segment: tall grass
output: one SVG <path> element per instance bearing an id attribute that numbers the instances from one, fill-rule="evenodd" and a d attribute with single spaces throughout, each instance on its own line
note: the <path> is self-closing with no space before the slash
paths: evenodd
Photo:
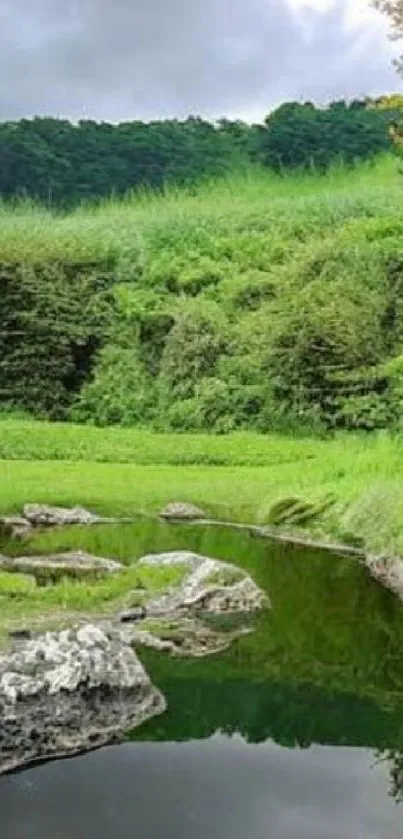
<path id="1" fill-rule="evenodd" d="M 170 228 L 183 225 L 184 229 L 211 222 L 234 234 L 244 225 L 255 222 L 258 214 L 260 231 L 269 230 L 282 236 L 290 234 L 297 244 L 302 231 L 320 236 L 321 230 L 349 218 L 401 213 L 402 184 L 397 174 L 397 162 L 393 156 L 383 156 L 373 163 L 362 164 L 351 170 L 335 165 L 325 174 L 300 172 L 280 176 L 266 169 L 254 169 L 238 172 L 226 177 L 187 187 L 168 185 L 159 193 L 143 188 L 120 200 L 110 199 L 94 204 L 84 204 L 70 213 L 55 213 L 30 200 L 24 199 L 12 203 L 0 202 L 0 253 L 2 261 L 39 263 L 44 260 L 85 259 L 92 256 L 118 258 L 124 276 L 129 265 L 136 266 L 145 259 L 148 248 L 152 248 L 155 231 L 165 229 L 168 236 Z"/>
<path id="2" fill-rule="evenodd" d="M 189 218 L 189 214 L 213 216 L 225 212 L 234 218 L 234 200 L 237 212 L 243 209 L 248 213 L 254 203 L 270 207 L 273 203 L 292 202 L 288 210 L 296 212 L 304 206 L 306 198 L 340 201 L 343 196 L 349 196 L 360 203 L 367 199 L 376 200 L 378 205 L 385 207 L 396 201 L 401 194 L 401 184 L 397 178 L 398 162 L 393 156 L 386 155 L 378 158 L 375 162 L 363 163 L 352 170 L 336 163 L 324 174 L 302 171 L 278 175 L 267 169 L 261 168 L 240 171 L 224 177 L 203 182 L 197 186 L 184 186 L 166 185 L 160 192 L 143 187 L 118 200 L 112 197 L 95 203 L 84 203 L 73 211 L 56 213 L 29 199 L 20 199 L 11 203 L 0 201 L 0 217 L 2 225 L 0 232 L 0 243 L 5 242 L 14 229 L 16 237 L 23 230 L 31 229 L 32 239 L 36 235 L 48 236 L 81 228 L 82 238 L 89 237 L 102 228 L 106 231 L 111 220 L 117 219 L 125 221 L 121 234 L 136 221 L 145 230 L 157 221 L 163 221 L 173 213 Z M 112 233 L 120 234 L 117 227 Z"/>

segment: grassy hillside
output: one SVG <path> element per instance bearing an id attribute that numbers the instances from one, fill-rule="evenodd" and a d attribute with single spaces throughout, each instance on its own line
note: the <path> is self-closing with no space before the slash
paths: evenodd
<path id="1" fill-rule="evenodd" d="M 3 287 L 2 334 L 13 337 L 2 345 L 1 395 L 5 405 L 53 418 L 67 418 L 103 425 L 149 425 L 160 429 L 226 432 L 244 427 L 261 431 L 329 428 L 368 429 L 399 426 L 402 381 L 403 217 L 400 180 L 395 159 L 387 158 L 349 172 L 336 168 L 324 176 L 304 175 L 279 178 L 264 170 L 192 189 L 167 190 L 164 196 L 141 194 L 122 202 L 108 202 L 98 208 L 82 208 L 69 215 L 54 217 L 32 206 L 3 207 L 0 214 L 0 274 Z"/>

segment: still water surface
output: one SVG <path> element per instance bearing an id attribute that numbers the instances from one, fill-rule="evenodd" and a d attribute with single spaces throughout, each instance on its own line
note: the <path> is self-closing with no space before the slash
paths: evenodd
<path id="1" fill-rule="evenodd" d="M 156 839 L 329 839 L 401 839 L 403 832 L 403 811 L 388 796 L 389 777 L 385 764 L 376 765 L 374 753 L 365 749 L 340 747 L 312 746 L 308 750 L 286 749 L 271 742 L 250 746 L 238 737 L 217 735 L 207 741 L 176 744 L 130 744 L 97 752 L 85 757 L 52 764 L 3 779 L 0 786 L 1 839 Z"/>
<path id="2" fill-rule="evenodd" d="M 403 727 L 403 608 L 393 597 L 373 583 L 355 562 L 326 554 L 270 545 L 230 531 L 203 531 L 199 528 L 143 530 L 139 527 L 97 530 L 97 534 L 75 533 L 81 547 L 123 559 L 160 549 L 185 548 L 237 562 L 250 571 L 271 595 L 273 610 L 258 620 L 255 633 L 238 641 L 227 653 L 213 659 L 178 661 L 145 650 L 141 656 L 153 679 L 168 698 L 169 711 L 128 736 L 128 743 L 67 761 L 58 761 L 0 779 L 0 839 L 291 839 L 403 839 Z"/>

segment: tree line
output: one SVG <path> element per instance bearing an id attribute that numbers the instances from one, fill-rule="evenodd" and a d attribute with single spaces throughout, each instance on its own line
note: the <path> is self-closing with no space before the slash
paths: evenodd
<path id="1" fill-rule="evenodd" d="M 333 103 L 323 108 L 309 103 L 287 102 L 269 114 L 262 124 L 249 125 L 241 121 L 224 119 L 211 123 L 199 117 L 149 122 L 134 121 L 115 124 L 87 120 L 74 123 L 45 116 L 0 123 L 0 194 L 5 200 L 26 197 L 54 206 L 73 206 L 83 201 L 123 195 L 141 187 L 160 189 L 167 183 L 182 184 L 219 177 L 242 167 L 261 166 L 270 167 L 278 172 L 294 168 L 325 170 L 337 160 L 347 165 L 369 159 L 394 147 L 389 128 L 398 114 L 392 97 L 390 107 L 377 108 L 378 102 L 369 100 Z"/>

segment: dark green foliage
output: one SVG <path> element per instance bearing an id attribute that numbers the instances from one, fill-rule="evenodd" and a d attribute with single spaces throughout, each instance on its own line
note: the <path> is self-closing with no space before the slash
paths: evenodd
<path id="1" fill-rule="evenodd" d="M 225 315 L 216 303 L 199 300 L 194 302 L 190 301 L 178 309 L 173 327 L 169 334 L 161 361 L 160 374 L 161 398 L 168 404 L 173 401 L 194 398 L 197 384 L 215 375 L 218 361 L 221 355 L 226 355 L 230 349 L 230 337 L 229 326 Z"/>
<path id="2" fill-rule="evenodd" d="M 91 371 L 96 352 L 103 342 L 108 321 L 114 308 L 111 288 L 114 278 L 113 265 L 103 259 L 77 262 L 67 257 L 65 261 L 0 262 L 1 307 L 0 316 L 0 398 L 3 404 L 53 418 L 64 418 L 69 404 Z"/>
<path id="3" fill-rule="evenodd" d="M 53 216 L 44 211 L 20 208 L 4 211 L 0 228 L 0 280 L 2 284 L 0 319 L 0 397 L 3 410 L 26 410 L 38 416 L 65 417 L 101 425 L 150 425 L 165 430 L 226 432 L 246 428 L 265 432 L 276 431 L 327 433 L 332 428 L 368 430 L 400 427 L 403 396 L 403 229 L 400 188 L 362 188 L 363 179 L 371 183 L 375 169 L 364 167 L 347 175 L 333 172 L 326 178 L 294 175 L 290 180 L 269 175 L 222 182 L 213 187 L 109 204 L 103 208 Z"/>
<path id="4" fill-rule="evenodd" d="M 261 133 L 259 154 L 264 164 L 279 171 L 289 168 L 312 168 L 322 171 L 326 170 L 333 161 L 338 160 L 345 164 L 351 164 L 363 159 L 369 159 L 384 151 L 388 151 L 392 145 L 388 130 L 389 126 L 395 115 L 394 111 L 384 110 L 380 111 L 370 107 L 370 101 L 355 101 L 349 104 L 341 101 L 335 102 L 325 108 L 317 108 L 311 103 L 286 103 L 280 107 L 266 119 L 267 130 Z"/>
<path id="5" fill-rule="evenodd" d="M 206 430 L 223 433 L 242 428 L 254 428 L 261 431 L 341 428 L 366 430 L 391 427 L 399 423 L 403 386 L 400 358 L 403 335 L 403 252 L 401 248 L 401 221 L 383 223 L 366 218 L 349 220 L 335 231 L 325 230 L 320 240 L 311 237 L 295 222 L 294 238 L 285 232 L 280 262 L 278 258 L 278 235 L 268 218 L 265 229 L 249 231 L 249 220 L 230 231 L 225 221 L 172 226 L 151 233 L 147 262 L 140 284 L 122 283 L 117 290 L 118 305 L 114 326 L 109 329 L 108 345 L 99 355 L 94 377 L 85 383 L 72 417 L 104 425 L 153 423 L 161 429 Z"/>
<path id="6" fill-rule="evenodd" d="M 78 400 L 71 412 L 71 419 L 80 422 L 92 422 L 102 426 L 115 425 L 131 426 L 144 423 L 153 416 L 153 395 L 152 384 L 145 372 L 135 348 L 131 349 L 110 345 L 100 351 L 94 376 L 92 380 L 84 384 Z"/>
<path id="7" fill-rule="evenodd" d="M 5 199 L 28 195 L 50 206 L 70 206 L 85 200 L 124 194 L 143 185 L 158 190 L 168 183 L 182 184 L 220 177 L 237 168 L 263 164 L 278 170 L 296 167 L 326 169 L 337 159 L 349 164 L 392 149 L 388 129 L 397 112 L 392 109 L 375 110 L 369 101 L 348 103 L 337 102 L 323 109 L 310 104 L 287 103 L 270 115 L 264 125 L 248 125 L 240 121 L 220 120 L 215 126 L 198 117 L 189 117 L 186 121 L 169 120 L 147 124 L 137 121 L 114 125 L 86 120 L 73 125 L 67 121 L 50 118 L 37 118 L 0 124 L 0 193 Z"/>
<path id="8" fill-rule="evenodd" d="M 266 312 L 271 332 L 267 348 L 267 365 L 275 399 L 287 404 L 290 410 L 302 414 L 314 410 L 330 425 L 369 428 L 389 424 L 386 393 L 389 381 L 376 368 L 387 354 L 390 344 L 399 340 L 399 317 L 393 327 L 386 315 L 391 300 L 400 298 L 393 288 L 386 261 L 375 243 L 372 247 L 367 243 L 364 224 L 352 242 L 340 236 L 301 254 L 283 296 L 281 310 L 274 318 L 273 310 Z M 373 416 L 378 404 L 383 406 L 383 418 Z"/>
<path id="9" fill-rule="evenodd" d="M 81 120 L 77 125 L 59 119 L 41 118 L 0 124 L 0 194 L 7 198 L 28 195 L 50 205 L 72 205 L 84 200 L 124 194 L 137 187 L 146 186 L 158 189 L 168 182 L 181 183 L 198 181 L 206 177 L 218 177 L 248 161 L 248 149 L 233 136 L 230 129 L 231 123 L 219 128 L 199 118 L 192 117 L 181 123 L 175 120 L 145 124 L 139 121 L 114 125 Z M 253 129 L 244 127 L 252 135 Z"/>

